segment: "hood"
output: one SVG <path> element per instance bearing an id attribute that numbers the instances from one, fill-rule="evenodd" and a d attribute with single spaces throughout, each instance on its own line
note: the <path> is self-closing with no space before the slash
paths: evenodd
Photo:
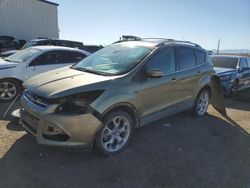
<path id="1" fill-rule="evenodd" d="M 237 73 L 237 70 L 233 69 L 227 68 L 214 67 L 215 72 L 217 75 L 221 75 L 230 74 Z"/>
<path id="2" fill-rule="evenodd" d="M 24 87 L 28 89 L 31 93 L 48 99 L 53 98 L 60 98 L 71 95 L 83 92 L 94 90 L 98 90 L 105 89 L 108 83 L 118 76 L 105 76 L 93 74 L 76 70 L 66 67 L 67 68 L 62 68 L 47 72 L 31 78 L 24 83 Z"/>
<path id="3" fill-rule="evenodd" d="M 0 58 L 0 71 L 2 69 L 6 69 L 16 67 L 17 63 L 10 62 L 6 61 L 5 60 Z"/>

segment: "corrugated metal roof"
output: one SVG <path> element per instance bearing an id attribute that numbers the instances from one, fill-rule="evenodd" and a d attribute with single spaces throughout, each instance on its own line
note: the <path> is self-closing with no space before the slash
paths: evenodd
<path id="1" fill-rule="evenodd" d="M 59 4 L 49 1 L 45 0 L 37 0 L 39 1 L 50 4 L 57 6 L 59 6 Z"/>

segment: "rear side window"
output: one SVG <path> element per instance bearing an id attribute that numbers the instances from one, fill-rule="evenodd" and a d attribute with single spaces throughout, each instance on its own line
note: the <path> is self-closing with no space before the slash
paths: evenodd
<path id="1" fill-rule="evenodd" d="M 176 70 L 175 57 L 174 49 L 172 48 L 166 48 L 161 50 L 151 58 L 147 65 L 147 69 L 153 69 L 162 71 L 164 74 L 174 72 Z"/>
<path id="2" fill-rule="evenodd" d="M 196 62 L 195 55 L 193 49 L 184 47 L 180 47 L 182 48 L 179 48 L 178 52 L 180 67 L 180 69 L 184 69 L 189 68 L 195 66 L 196 66 Z"/>
<path id="3" fill-rule="evenodd" d="M 198 50 L 194 50 L 196 58 L 198 64 L 201 64 L 205 62 L 206 58 L 206 53 L 204 51 Z"/>
<path id="4" fill-rule="evenodd" d="M 76 63 L 80 61 L 86 57 L 87 56 L 83 54 L 78 52 L 72 52 L 67 51 L 63 52 L 63 57 L 62 62 L 65 63 Z"/>

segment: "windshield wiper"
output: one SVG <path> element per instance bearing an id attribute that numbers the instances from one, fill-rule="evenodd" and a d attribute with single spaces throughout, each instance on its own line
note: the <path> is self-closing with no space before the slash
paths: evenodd
<path id="1" fill-rule="evenodd" d="M 4 59 L 5 61 L 10 62 L 11 62 L 9 59 L 5 58 Z"/>
<path id="2" fill-rule="evenodd" d="M 110 76 L 111 74 L 106 73 L 93 70 L 80 67 L 75 66 L 71 66 L 70 68 L 81 71 L 90 73 L 100 75 L 106 76 Z"/>
<path id="3" fill-rule="evenodd" d="M 17 63 L 21 63 L 23 61 L 17 61 L 11 60 L 7 58 L 4 58 L 5 61 L 10 62 Z"/>

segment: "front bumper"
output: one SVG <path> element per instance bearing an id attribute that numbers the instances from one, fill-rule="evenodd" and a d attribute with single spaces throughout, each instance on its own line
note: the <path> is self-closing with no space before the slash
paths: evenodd
<path id="1" fill-rule="evenodd" d="M 87 148 L 91 148 L 93 144 L 95 138 L 96 132 L 102 127 L 102 122 L 98 119 L 91 113 L 79 115 L 55 114 L 54 111 L 57 106 L 55 105 L 51 105 L 47 107 L 41 107 L 37 105 L 32 102 L 24 95 L 22 95 L 21 100 L 21 114 L 20 123 L 26 130 L 28 132 L 35 136 L 38 143 L 43 145 L 58 146 L 73 146 Z"/>

